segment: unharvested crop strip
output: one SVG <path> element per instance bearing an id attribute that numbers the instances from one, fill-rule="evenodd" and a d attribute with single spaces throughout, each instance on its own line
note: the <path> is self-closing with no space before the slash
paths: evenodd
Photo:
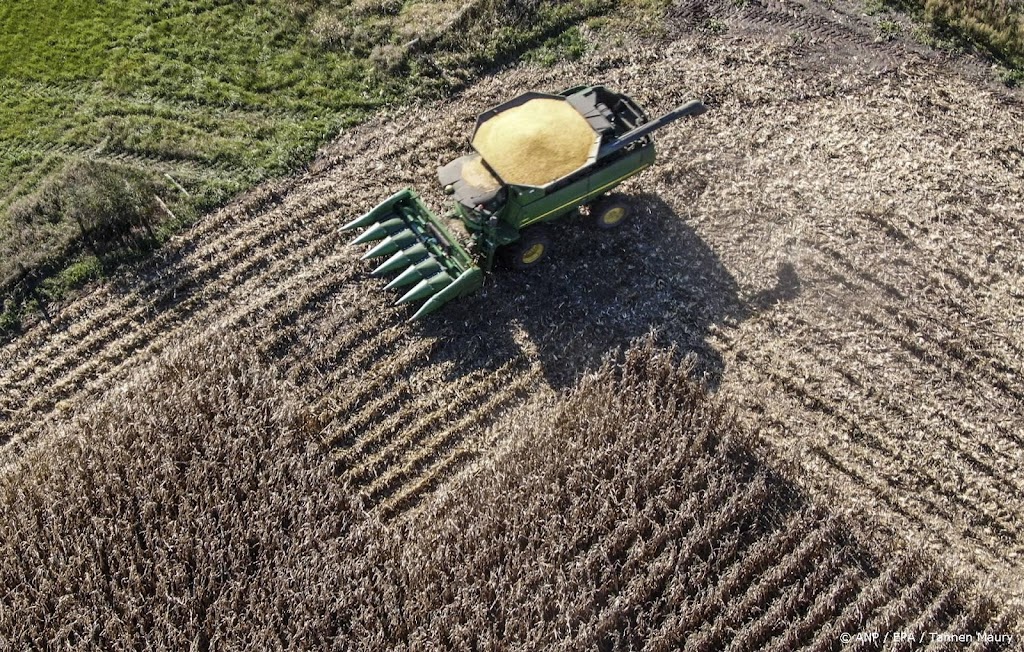
<path id="1" fill-rule="evenodd" d="M 918 615 L 914 620 L 901 629 L 912 634 L 915 639 L 922 636 L 926 637 L 929 632 L 943 631 L 943 624 L 948 622 L 946 615 L 951 606 L 951 602 L 955 600 L 955 595 L 960 589 L 952 586 L 937 584 L 929 587 L 929 592 L 925 596 L 931 598 L 926 604 L 923 600 L 917 611 Z"/>
<path id="2" fill-rule="evenodd" d="M 437 363 L 430 364 L 430 353 L 437 343 L 431 339 L 412 337 L 408 348 L 401 351 L 397 357 L 392 358 L 390 352 L 395 347 L 389 346 L 380 358 L 389 360 L 391 368 L 370 367 L 364 372 L 348 365 L 343 367 L 345 374 L 360 378 L 353 388 L 342 399 L 344 420 L 336 419 L 331 426 L 331 430 L 336 432 L 336 447 L 347 449 L 355 444 L 355 450 L 338 450 L 337 461 L 352 457 L 361 450 L 353 433 L 364 430 L 371 423 L 382 426 L 380 415 L 384 414 L 389 406 L 397 401 L 393 391 L 395 370 L 401 370 L 404 378 L 410 379 L 406 384 L 415 379 L 418 386 L 431 387 L 448 382 L 443 379 L 444 368 Z M 349 357 L 366 358 L 366 350 L 376 350 L 380 352 L 382 331 L 369 324 L 368 331 L 369 337 L 361 340 L 358 346 L 350 348 Z M 435 398 L 431 393 L 418 393 L 416 400 L 428 405 Z M 391 420 L 398 417 L 394 412 L 388 412 L 383 420 Z M 396 344 L 401 340 L 389 338 L 391 345 Z M 336 353 L 331 356 L 336 359 L 341 355 Z M 404 328 L 398 330 L 406 333 Z"/>
<path id="3" fill-rule="evenodd" d="M 245 315 L 260 311 L 265 304 L 305 281 L 306 274 L 301 273 L 289 278 L 288 282 L 276 286 L 268 295 L 264 295 L 261 301 L 251 301 L 245 304 L 242 310 L 230 316 L 228 323 L 234 323 L 242 319 Z M 123 358 L 112 367 L 106 368 L 100 365 L 101 370 L 93 380 L 78 389 L 76 396 L 82 396 L 90 391 L 97 392 L 110 384 L 117 373 L 132 367 L 134 363 L 131 359 Z M 145 354 L 160 347 L 163 341 L 191 324 L 181 321 L 178 315 L 166 313 L 168 326 L 162 328 L 162 338 L 154 338 L 139 344 L 139 352 L 138 359 L 143 359 Z M 2 449 L 9 460 L 11 454 L 18 454 L 40 434 L 47 422 L 40 422 L 19 435 L 12 430 L 8 445 Z M 323 263 L 329 267 L 336 258 L 346 261 L 347 255 L 336 253 L 326 258 Z M 212 311 L 214 303 L 206 305 L 206 311 Z M 14 443 L 18 444 L 16 448 L 10 447 Z M 80 368 L 77 374 L 81 375 Z"/>
<path id="4" fill-rule="evenodd" d="M 764 499 L 765 491 L 764 482 L 751 481 L 732 493 L 721 507 L 710 514 L 695 530 L 691 530 L 685 539 L 682 552 L 678 553 L 677 563 L 691 559 L 697 548 L 717 539 L 721 531 L 738 526 L 737 514 L 750 514 Z M 687 616 L 685 620 L 677 624 L 684 631 L 691 631 L 697 621 L 705 620 L 705 613 L 710 607 L 705 599 L 687 611 Z M 593 646 L 601 632 L 594 626 L 585 628 L 575 637 L 571 648 L 578 649 Z M 679 537 L 684 533 L 683 524 L 689 520 L 686 515 L 678 514 L 676 518 L 664 528 L 662 537 Z M 714 595 L 730 595 L 735 588 L 734 581 L 728 581 L 734 574 L 723 574 Z M 593 623 L 608 622 L 613 607 L 609 607 L 594 615 Z M 724 559 L 716 560 L 724 564 L 735 563 L 732 559 Z"/>
<path id="5" fill-rule="evenodd" d="M 450 475 L 463 468 L 477 458 L 478 454 L 466 449 L 458 448 L 450 451 L 435 461 L 428 470 L 421 474 L 415 483 L 410 483 L 382 502 L 377 505 L 376 509 L 384 521 L 390 521 L 405 515 L 414 510 L 417 505 L 421 503 L 427 494 L 439 488 L 442 483 L 449 479 Z"/>
<path id="6" fill-rule="evenodd" d="M 426 440 L 418 443 L 414 448 L 408 448 L 411 455 L 404 457 L 405 462 L 400 468 L 395 461 L 390 467 L 390 471 L 377 475 L 367 487 L 366 492 L 374 502 L 382 502 L 385 496 L 390 496 L 397 491 L 396 485 L 410 482 L 415 478 L 422 478 L 430 475 L 430 470 L 437 468 L 438 455 L 451 448 L 453 443 L 466 439 L 465 433 L 473 433 L 487 423 L 492 422 L 507 408 L 521 399 L 527 392 L 529 387 L 535 384 L 537 373 L 523 374 L 476 409 L 463 414 L 463 410 L 459 409 L 445 415 L 449 419 L 462 415 L 457 422 Z M 402 441 L 403 446 L 409 442 Z"/>
<path id="7" fill-rule="evenodd" d="M 480 399 L 485 390 L 478 386 L 470 385 L 469 394 L 459 395 L 458 403 L 440 404 L 438 397 L 429 394 L 409 392 L 399 397 L 403 402 L 383 418 L 360 430 L 354 446 L 344 452 L 344 459 L 348 462 L 346 474 L 351 481 L 361 484 L 379 475 L 381 467 L 386 467 L 389 461 L 398 456 L 401 450 L 416 445 L 416 436 L 421 435 L 433 425 L 432 419 L 439 419 L 439 415 L 454 414 L 470 409 L 472 401 Z"/>
<path id="8" fill-rule="evenodd" d="M 787 632 L 786 621 L 800 613 L 801 607 L 818 595 L 821 586 L 836 576 L 838 570 L 833 563 L 826 563 L 812 567 L 808 573 L 806 569 L 797 569 L 807 574 L 797 573 L 791 581 L 783 575 L 779 584 L 776 588 L 777 595 L 761 615 L 741 628 L 730 643 L 728 650 L 764 650 L 770 647 L 772 641 L 779 640 Z"/>
<path id="9" fill-rule="evenodd" d="M 621 628 L 624 624 L 629 623 L 631 615 L 647 606 L 656 604 L 662 597 L 668 584 L 678 568 L 678 544 L 673 541 L 663 546 L 654 554 L 646 558 L 643 570 L 634 574 L 625 589 L 617 595 L 613 607 L 604 613 L 594 624 L 596 632 L 604 635 Z M 604 642 L 599 639 L 598 644 Z"/>
<path id="10" fill-rule="evenodd" d="M 633 571 L 643 564 L 643 560 L 631 557 L 630 550 L 655 536 L 663 538 L 664 531 L 680 517 L 692 517 L 695 525 L 701 522 L 695 515 L 703 517 L 714 512 L 736 492 L 735 478 L 730 475 L 720 478 L 708 478 L 702 468 L 699 481 L 688 483 L 668 482 L 659 487 L 629 487 L 631 495 L 625 496 L 627 489 L 619 487 L 616 494 L 608 496 L 603 506 L 606 517 L 613 520 L 614 528 L 603 537 L 594 539 L 587 548 L 579 549 L 583 557 L 581 568 L 590 574 L 607 574 L 612 570 Z M 626 520 L 621 519 L 618 514 L 623 511 L 623 503 L 638 506 L 641 501 L 643 506 Z M 674 463 L 667 461 L 660 466 L 672 474 L 681 472 Z M 626 469 L 633 471 L 632 467 L 627 461 Z M 608 574 L 608 580 L 619 579 Z M 628 575 L 628 571 L 615 575 Z"/>
<path id="11" fill-rule="evenodd" d="M 129 329 L 133 319 L 138 319 L 155 304 L 170 299 L 176 292 L 182 292 L 190 286 L 196 286 L 219 271 L 224 264 L 246 250 L 249 246 L 242 243 L 224 257 L 211 262 L 204 268 L 198 268 L 199 273 L 187 276 L 172 287 L 164 289 L 163 294 L 157 297 L 149 304 L 139 304 L 137 308 L 127 314 L 121 313 L 114 322 L 99 330 L 91 330 L 91 334 L 80 341 L 74 351 L 80 359 L 115 338 L 111 336 L 115 328 Z M 193 291 L 187 298 L 175 304 L 174 309 L 164 311 L 154 320 L 146 324 L 145 335 L 162 326 L 163 322 L 175 319 L 196 309 L 202 295 Z M 245 274 L 255 272 L 274 258 L 277 251 L 285 249 L 289 243 L 282 239 L 265 249 L 257 248 L 261 255 L 246 258 L 243 264 L 233 269 L 237 274 L 240 270 Z M 73 358 L 69 361 L 61 357 L 62 363 L 55 368 L 38 361 L 35 367 L 22 367 L 22 375 L 34 380 L 29 374 L 32 369 L 37 370 L 36 376 L 46 373 L 51 375 L 65 371 L 74 364 Z M 78 374 L 66 374 L 65 383 L 75 380 Z M 136 328 L 131 336 L 137 337 L 144 334 Z M 275 234 L 266 234 L 263 239 L 268 242 Z M 40 351 L 36 357 L 45 356 L 50 350 Z M 318 243 L 311 246 L 315 249 L 324 245 Z M 288 261 L 296 259 L 294 255 L 283 260 Z M 302 250 L 302 254 L 310 254 L 308 250 Z M 20 380 L 16 374 L 13 382 Z M 31 405 L 27 405 L 25 409 L 31 409 Z M 207 306 L 214 304 L 208 301 Z"/>
<path id="12" fill-rule="evenodd" d="M 353 372 L 346 367 L 338 366 L 334 371 L 319 376 L 331 385 L 350 379 L 357 379 L 349 384 L 348 391 L 343 395 L 324 393 L 313 399 L 313 407 L 320 408 L 327 399 L 340 408 L 335 410 L 332 422 L 337 420 L 338 415 L 349 414 L 363 404 L 371 397 L 380 397 L 387 394 L 386 388 L 396 384 L 394 378 L 377 370 L 371 370 L 361 374 Z M 406 340 L 406 347 L 396 355 L 390 353 L 388 358 L 405 370 L 412 368 L 418 363 L 428 360 L 436 343 L 428 338 L 418 338 L 413 336 Z M 302 367 L 296 380 L 301 383 L 307 383 L 312 367 Z M 345 355 L 332 351 L 326 356 L 328 361 L 343 360 Z"/>
<path id="13" fill-rule="evenodd" d="M 1004 605 L 994 617 L 988 619 L 983 630 L 981 627 L 971 631 L 979 631 L 992 636 L 993 640 L 987 640 L 983 637 L 979 637 L 967 648 L 968 652 L 991 652 L 997 650 L 1005 649 L 1003 644 L 994 640 L 995 636 L 1005 635 L 1019 630 L 1021 613 L 1019 607 Z M 1020 638 L 1015 638 L 1018 642 Z"/>
<path id="14" fill-rule="evenodd" d="M 897 576 L 905 572 L 900 561 L 888 566 L 882 573 L 871 578 L 866 585 L 862 585 L 855 598 L 849 602 L 839 615 L 818 631 L 817 636 L 804 648 L 816 652 L 825 652 L 834 649 L 836 641 L 838 641 L 841 633 L 865 631 L 860 627 L 865 618 L 888 599 L 893 585 L 898 583 Z"/>
<path id="15" fill-rule="evenodd" d="M 977 633 L 986 620 L 981 618 L 980 607 L 977 599 L 968 600 L 961 586 L 955 597 L 955 617 L 944 619 L 943 630 L 951 634 L 961 634 L 967 632 L 973 635 Z M 1000 632 L 1004 635 L 1008 632 Z"/>
<path id="16" fill-rule="evenodd" d="M 273 332 L 267 342 L 291 339 L 298 342 L 308 339 L 302 336 L 304 329 L 300 317 L 309 311 L 311 305 L 319 305 L 348 285 L 363 284 L 362 274 L 357 265 L 341 265 L 346 271 L 341 274 L 331 271 L 329 266 L 318 265 L 315 269 L 319 272 L 298 293 L 289 296 L 280 309 L 260 320 L 262 330 Z M 349 358 L 369 346 L 382 346 L 381 342 L 394 340 L 396 328 L 365 320 L 348 320 L 347 327 L 326 342 L 316 342 L 324 348 L 317 351 L 317 358 L 327 355 L 335 360 L 345 356 L 346 351 Z M 345 262 L 345 253 L 338 253 L 338 260 Z M 356 300 L 346 296 L 347 305 Z"/>
<path id="17" fill-rule="evenodd" d="M 458 399 L 446 402 L 438 409 L 420 419 L 416 427 L 406 433 L 399 439 L 392 439 L 385 448 L 369 459 L 363 460 L 360 455 L 361 464 L 350 471 L 347 479 L 357 486 L 367 485 L 366 492 L 375 503 L 386 493 L 392 491 L 397 483 L 417 473 L 427 459 L 459 437 L 462 431 L 467 431 L 478 422 L 493 416 L 508 403 L 519 398 L 519 392 L 535 382 L 535 373 L 521 374 L 500 392 L 496 392 L 481 404 L 480 400 L 504 375 L 505 366 L 464 390 L 458 393 Z M 431 432 L 436 422 L 449 423 L 454 419 L 459 420 L 424 440 L 420 437 Z M 402 457 L 402 451 L 407 451 L 412 459 Z M 404 458 L 405 464 L 397 466 Z"/>
<path id="18" fill-rule="evenodd" d="M 141 318 L 155 306 L 172 299 L 176 293 L 201 284 L 222 270 L 226 264 L 252 248 L 254 244 L 237 237 L 233 241 L 236 246 L 226 252 L 220 251 L 221 255 L 196 268 L 190 269 L 185 258 L 171 267 L 170 278 L 174 281 L 173 285 L 162 283 L 164 276 L 148 281 L 136 292 L 129 293 L 128 299 L 136 304 L 129 310 L 120 302 L 111 302 L 110 306 L 98 315 L 91 315 L 87 320 L 89 335 L 74 343 L 74 349 L 82 358 L 92 350 L 91 345 L 97 342 L 103 343 L 110 331 Z M 9 382 L 14 383 L 23 379 L 33 371 L 52 370 L 53 348 L 66 344 L 67 337 L 49 341 L 47 346 L 37 349 L 32 357 L 21 365 Z M 258 261 L 268 261 L 289 244 L 282 239 L 277 239 L 278 230 L 270 230 L 256 243 L 256 250 L 260 252 L 260 256 L 245 257 L 242 270 L 253 270 Z M 97 329 L 93 326 L 99 317 L 105 317 L 116 315 L 115 321 L 102 329 Z M 140 296 L 159 291 L 158 295 L 145 303 L 139 303 Z M 287 227 L 287 220 L 275 220 L 271 224 Z M 181 308 L 183 303 L 188 306 L 194 295 L 174 307 Z M 178 270 L 191 272 L 187 274 L 180 274 Z M 153 330 L 150 323 L 148 330 Z"/>
<path id="19" fill-rule="evenodd" d="M 680 544 L 672 541 L 659 548 L 656 554 L 646 557 L 641 571 L 631 575 L 623 587 L 617 590 L 611 603 L 586 624 L 589 633 L 588 647 L 608 647 L 608 638 L 612 633 L 623 632 L 628 626 L 630 614 L 645 605 L 652 605 L 663 600 L 665 588 L 679 567 Z M 658 614 L 664 620 L 665 616 Z"/>
<path id="20" fill-rule="evenodd" d="M 922 605 L 936 590 L 941 579 L 934 567 L 920 569 L 913 583 L 904 585 L 899 595 L 890 600 L 885 609 L 880 610 L 867 621 L 864 626 L 864 631 L 892 632 L 897 631 L 912 631 L 910 623 L 906 623 L 907 616 Z"/>
<path id="21" fill-rule="evenodd" d="M 375 423 L 384 415 L 383 419 L 394 420 L 398 417 L 390 407 L 407 400 L 410 393 L 405 384 L 397 384 L 385 375 L 376 375 L 374 382 L 361 386 L 354 397 L 346 397 L 342 413 L 348 418 L 341 424 L 336 418 L 329 426 L 329 433 L 324 433 L 332 449 L 332 458 L 338 470 L 346 469 L 350 460 L 354 457 L 350 451 L 353 447 L 367 445 L 362 442 L 362 429 L 360 424 Z M 367 396 L 372 397 L 369 401 L 364 400 Z"/>
<path id="22" fill-rule="evenodd" d="M 623 554 L 624 562 L 621 567 L 622 574 L 629 576 L 639 572 L 644 565 L 646 559 L 658 553 L 667 543 L 680 533 L 678 529 L 680 521 L 674 519 L 672 527 L 662 527 L 645 509 L 645 513 L 629 521 L 632 530 L 626 530 L 630 537 L 623 541 L 617 541 L 620 546 L 626 545 L 620 549 Z M 642 532 L 635 529 L 638 522 L 645 522 L 650 523 L 654 526 L 649 534 L 645 536 Z M 663 507 L 652 501 L 648 501 L 648 505 L 654 514 Z M 757 486 L 761 480 L 756 480 L 751 483 L 758 491 L 763 487 Z M 726 512 L 729 517 L 727 508 L 714 512 L 716 516 L 720 516 L 721 512 Z M 690 544 L 700 545 L 699 539 L 689 539 Z M 692 549 L 686 547 L 687 554 L 693 553 Z"/>
<path id="23" fill-rule="evenodd" d="M 594 583 L 601 577 L 605 578 L 600 584 L 596 584 L 593 604 L 586 605 L 587 609 L 604 607 L 621 575 L 617 570 L 622 563 L 629 559 L 629 551 L 640 535 L 639 522 L 645 520 L 650 523 L 658 505 L 651 499 L 641 512 L 624 521 L 613 522 L 614 529 L 603 537 L 595 536 L 591 544 L 584 550 L 578 563 L 571 572 L 570 579 L 582 585 Z M 712 517 L 721 503 L 725 502 L 736 493 L 735 479 L 730 475 L 708 479 L 708 486 L 702 491 L 696 491 L 694 486 L 687 484 L 672 487 L 664 501 L 669 505 L 677 506 L 671 511 L 671 518 L 663 527 L 672 532 L 673 523 L 685 521 L 697 526 L 685 534 L 682 527 L 677 528 L 687 546 L 679 563 L 692 558 L 701 544 L 706 542 L 704 534 L 712 529 Z M 570 619 L 574 622 L 583 617 L 582 611 L 570 612 Z M 683 503 L 683 495 L 688 496 Z"/>
<path id="24" fill-rule="evenodd" d="M 819 515 L 809 512 L 793 516 L 782 528 L 786 535 L 779 549 L 767 563 L 769 567 L 755 570 L 754 583 L 747 588 L 742 598 L 730 602 L 725 612 L 716 617 L 713 626 L 686 642 L 686 649 L 721 649 L 725 632 L 741 624 L 760 608 L 774 603 L 776 611 L 783 602 L 781 595 L 789 583 L 796 582 L 793 590 L 800 594 L 800 581 L 809 567 L 827 572 L 828 577 L 836 571 L 830 564 L 814 564 L 824 548 L 836 545 L 834 522 L 826 522 L 823 527 L 818 521 Z M 764 641 L 752 646 L 748 649 L 764 649 Z M 779 615 L 790 612 L 792 605 L 787 605 Z M 747 631 L 757 620 L 743 627 L 741 634 Z M 767 617 L 773 611 L 766 609 L 760 619 Z"/>
<path id="25" fill-rule="evenodd" d="M 813 602 L 801 619 L 793 621 L 785 632 L 777 638 L 766 648 L 766 652 L 791 652 L 810 640 L 814 632 L 820 631 L 832 616 L 851 602 L 854 596 L 857 588 L 863 580 L 863 572 L 855 565 L 847 565 L 831 584 L 827 592 L 819 591 L 813 595 Z"/>
<path id="26" fill-rule="evenodd" d="M 359 446 L 361 429 L 358 424 L 371 423 L 380 418 L 382 414 L 388 414 L 385 419 L 396 418 L 390 408 L 394 405 L 408 400 L 409 392 L 406 384 L 396 384 L 393 379 L 384 374 L 378 374 L 370 383 L 358 382 L 354 394 L 345 396 L 339 412 L 349 418 L 343 423 L 339 423 L 336 414 L 325 429 L 324 437 L 332 451 L 331 457 L 338 471 L 347 468 L 352 455 L 349 451 L 353 446 Z M 367 402 L 366 397 L 372 397 Z"/>
<path id="27" fill-rule="evenodd" d="M 724 613 L 714 613 L 713 607 L 705 607 L 705 618 L 715 624 L 687 641 L 683 650 L 720 649 L 724 631 L 733 629 L 743 623 L 748 614 L 772 601 L 771 594 L 779 591 L 786 585 L 788 576 L 795 580 L 800 578 L 801 572 L 826 545 L 834 542 L 831 527 L 821 530 L 817 515 L 809 511 L 802 511 L 791 516 L 789 520 L 768 537 L 763 538 L 751 546 L 746 553 L 738 558 L 728 574 L 735 577 L 721 588 L 728 588 L 739 585 L 746 587 L 742 597 L 717 592 L 708 595 L 707 602 L 725 607 Z"/>
<path id="28" fill-rule="evenodd" d="M 641 513 L 626 521 L 620 521 L 621 508 L 611 505 L 607 497 L 593 518 L 594 526 L 564 544 L 563 548 L 575 552 L 575 563 L 563 562 L 568 566 L 567 581 L 572 585 L 587 586 L 594 585 L 593 594 L 580 596 L 580 603 L 599 608 L 605 605 L 611 589 L 596 582 L 603 574 L 615 572 L 616 565 L 628 558 L 628 552 L 639 534 L 638 521 L 652 521 L 659 511 L 663 511 L 674 519 L 691 518 L 696 514 L 703 515 L 720 503 L 735 489 L 730 477 L 706 478 L 699 473 L 685 475 L 681 481 L 669 483 L 648 498 Z M 521 583 L 523 598 L 531 595 L 534 589 L 549 580 L 549 574 L 539 564 L 530 574 L 530 579 Z M 613 525 L 611 531 L 603 532 L 609 522 Z M 711 481 L 701 490 L 697 489 L 706 480 Z M 577 614 L 568 616 L 572 620 L 581 617 Z"/>
<path id="29" fill-rule="evenodd" d="M 410 386 L 408 382 L 396 386 L 390 374 L 378 373 L 370 384 L 359 383 L 356 393 L 351 399 L 347 398 L 346 420 L 332 423 L 331 428 L 336 434 L 332 435 L 332 447 L 336 449 L 333 457 L 336 463 L 346 467 L 349 461 L 377 452 L 382 444 L 375 434 L 396 430 L 409 418 L 417 419 L 422 415 L 423 409 L 432 405 L 439 399 L 430 392 L 413 392 L 406 388 Z M 416 364 L 419 351 L 415 346 L 408 355 L 399 358 L 410 364 Z M 427 368 L 427 377 L 422 379 L 422 383 L 441 382 L 441 379 L 434 379 L 437 370 Z M 455 382 L 467 384 L 471 382 L 465 378 Z M 369 401 L 363 401 L 366 396 L 375 397 Z M 407 376 L 412 377 L 414 372 L 407 370 Z M 390 409 L 396 405 L 402 406 L 394 410 Z"/>
<path id="30" fill-rule="evenodd" d="M 272 312 L 265 314 L 259 322 L 251 324 L 251 330 L 258 335 L 260 348 L 277 358 L 283 358 L 288 348 L 288 343 L 298 343 L 304 340 L 305 329 L 299 320 L 301 313 L 312 310 L 331 296 L 337 294 L 343 286 L 355 283 L 359 280 L 359 273 L 352 266 L 351 273 L 336 275 L 318 274 L 314 279 L 310 279 L 297 297 L 290 295 L 284 296 Z M 286 374 L 302 373 L 303 365 L 299 364 L 297 369 L 293 367 L 285 367 Z M 363 333 L 373 332 L 366 328 Z M 361 332 L 356 329 L 351 329 L 356 333 Z"/>
<path id="31" fill-rule="evenodd" d="M 391 457 L 397 449 L 415 445 L 415 435 L 428 429 L 435 419 L 444 419 L 461 413 L 483 396 L 486 391 L 500 378 L 499 373 L 514 366 L 513 362 L 507 362 L 498 369 L 485 374 L 472 372 L 452 381 L 444 381 L 439 378 L 423 379 L 423 382 L 436 383 L 442 382 L 453 398 L 446 400 L 431 392 L 416 392 L 411 401 L 407 401 L 393 414 L 386 419 L 387 423 L 376 421 L 357 425 L 361 431 L 358 443 L 346 452 L 350 458 L 363 460 L 363 466 L 372 466 L 377 459 Z M 400 430 L 404 425 L 407 429 L 402 441 L 382 441 L 385 435 Z M 429 376 L 435 376 L 434 370 L 428 369 Z"/>

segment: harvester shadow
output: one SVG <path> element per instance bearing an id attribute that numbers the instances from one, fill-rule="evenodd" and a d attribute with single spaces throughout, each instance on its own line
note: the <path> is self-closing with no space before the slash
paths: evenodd
<path id="1" fill-rule="evenodd" d="M 780 271 L 779 288 L 752 305 L 741 302 L 739 285 L 708 244 L 658 196 L 648 193 L 624 197 L 634 213 L 630 223 L 608 232 L 581 223 L 583 216 L 551 225 L 552 252 L 543 264 L 526 271 L 499 270 L 480 293 L 449 305 L 423 328 L 447 342 L 441 354 L 471 367 L 493 368 L 524 355 L 538 362 L 548 382 L 555 388 L 569 387 L 582 375 L 597 368 L 607 352 L 624 349 L 636 338 L 654 330 L 659 345 L 676 346 L 680 353 L 694 357 L 694 372 L 709 389 L 717 388 L 724 369 L 724 360 L 708 339 L 716 325 L 734 325 L 748 315 L 799 292 L 799 281 L 791 270 Z"/>

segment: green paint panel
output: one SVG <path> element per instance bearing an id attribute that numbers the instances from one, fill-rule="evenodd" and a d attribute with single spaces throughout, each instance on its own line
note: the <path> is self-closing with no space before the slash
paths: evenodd
<path id="1" fill-rule="evenodd" d="M 368 260 L 392 254 L 417 241 L 416 233 L 411 229 L 407 228 L 399 232 L 391 235 L 385 238 L 362 256 L 362 260 Z"/>
<path id="2" fill-rule="evenodd" d="M 396 253 L 372 272 L 372 276 L 382 276 L 386 274 L 391 273 L 408 265 L 412 265 L 426 257 L 431 256 L 425 245 L 421 243 L 417 243 L 412 246 Z"/>
<path id="3" fill-rule="evenodd" d="M 396 217 L 370 227 L 359 236 L 350 242 L 350 245 L 357 245 L 376 241 L 398 232 L 405 228 L 405 222 L 400 218 Z"/>
<path id="4" fill-rule="evenodd" d="M 432 277 L 422 280 L 418 284 L 399 299 L 395 305 L 401 305 L 415 301 L 421 300 L 434 295 L 441 290 L 453 283 L 452 278 L 446 273 L 442 272 Z"/>

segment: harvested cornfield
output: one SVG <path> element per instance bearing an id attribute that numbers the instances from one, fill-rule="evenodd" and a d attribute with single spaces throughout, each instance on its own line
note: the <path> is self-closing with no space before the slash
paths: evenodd
<path id="1" fill-rule="evenodd" d="M 212 332 L 207 339 L 177 346 L 67 428 L 62 455 L 27 455 L 20 472 L 0 480 L 4 527 L 0 541 L 0 584 L 6 587 L 0 639 L 9 650 L 60 644 L 111 650 L 147 645 L 169 649 L 321 648 L 338 644 L 348 649 L 548 649 L 753 650 L 834 649 L 845 634 L 897 630 L 923 644 L 962 630 L 994 639 L 978 649 L 1003 649 L 1016 614 L 972 593 L 970 585 L 907 555 L 882 560 L 851 538 L 842 520 L 806 503 L 795 488 L 763 463 L 717 405 L 689 376 L 691 369 L 648 340 L 627 352 L 620 366 L 608 362 L 562 399 L 532 403 L 497 420 L 494 434 L 511 445 L 481 460 L 420 506 L 415 517 L 389 523 L 365 510 L 316 441 L 319 425 L 295 386 L 239 339 Z"/>
<path id="2" fill-rule="evenodd" d="M 663 34 L 610 38 L 587 32 L 593 51 L 576 63 L 502 70 L 443 103 L 397 108 L 343 134 L 303 173 L 262 186 L 204 219 L 130 274 L 61 307 L 0 351 L 0 438 L 6 532 L 25 544 L 6 557 L 11 610 L 3 640 L 112 640 L 207 641 L 213 648 L 280 637 L 277 647 L 342 639 L 397 647 L 472 632 L 482 647 L 668 645 L 681 633 L 692 648 L 873 649 L 873 641 L 836 639 L 843 633 L 992 633 L 1016 638 L 971 641 L 975 649 L 1019 649 L 1020 625 L 1014 611 L 1024 599 L 1024 365 L 1024 236 L 1021 231 L 1024 106 L 1018 91 L 992 85 L 984 68 L 904 40 L 876 41 L 872 26 L 841 5 L 675 4 L 663 18 Z M 589 80 L 611 80 L 655 116 L 696 95 L 712 107 L 699 121 L 676 124 L 657 133 L 658 163 L 622 188 L 635 220 L 610 235 L 571 222 L 553 227 L 551 261 L 541 269 L 497 275 L 480 291 L 415 326 L 337 233 L 340 226 L 401 187 L 415 185 L 435 209 L 445 198 L 431 183 L 437 166 L 465 153 L 475 116 L 527 89 L 556 90 Z M 692 355 L 692 376 L 716 394 L 696 426 L 684 418 L 693 393 L 670 394 L 682 426 L 618 400 L 601 387 L 631 387 L 607 370 L 577 386 L 606 356 L 654 329 L 657 343 Z M 159 407 L 179 395 L 165 370 L 187 347 L 214 361 L 231 358 L 202 344 L 232 332 L 246 353 L 237 373 L 265 379 L 231 389 L 223 416 L 191 424 L 188 410 Z M 160 576 L 131 524 L 161 487 L 193 496 L 195 511 L 180 510 L 181 546 L 218 541 Z M 263 447 L 261 455 L 141 444 L 127 456 L 120 430 L 153 441 L 155 425 L 185 421 L 184 442 L 219 428 Z M 114 600 L 117 541 L 133 554 L 123 567 L 155 583 L 106 635 L 84 616 Z M 252 560 L 214 578 L 198 559 L 217 559 L 242 542 L 220 540 L 219 518 L 254 524 Z M 43 555 L 94 591 L 86 594 L 59 577 L 24 578 Z M 79 493 L 113 506 L 85 530 L 106 549 L 77 538 L 86 506 Z M 179 377 L 219 386 L 231 382 L 193 361 Z M 606 402 L 626 416 L 604 430 L 586 415 Z M 898 641 L 888 638 L 883 648 L 970 648 L 951 641 Z M 164 614 L 166 629 L 130 619 L 142 613 Z M 187 605 L 151 605 L 166 587 Z M 232 413 L 244 408 L 256 431 L 230 424 Z M 191 488 L 217 482 L 209 503 Z M 597 501 L 626 492 L 613 511 Z M 117 428 L 87 425 L 106 413 Z M 191 486 L 178 469 L 203 471 Z M 261 542 L 285 552 L 260 558 Z M 370 585 L 393 597 L 383 607 Z"/>

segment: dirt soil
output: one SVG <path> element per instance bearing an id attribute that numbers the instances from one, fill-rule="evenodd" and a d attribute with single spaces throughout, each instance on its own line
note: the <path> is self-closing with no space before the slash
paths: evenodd
<path id="1" fill-rule="evenodd" d="M 761 433 L 780 466 L 815 499 L 847 515 L 879 550 L 924 550 L 973 578 L 986 593 L 1024 604 L 1024 242 L 1020 222 L 1024 193 L 1024 105 L 1020 93 L 1000 87 L 982 64 L 941 55 L 906 40 L 876 41 L 872 20 L 851 7 L 750 1 L 742 5 L 691 3 L 674 6 L 655 34 L 587 33 L 594 50 L 581 61 L 552 68 L 518 67 L 500 71 L 444 103 L 402 107 L 341 135 L 303 174 L 263 186 L 204 219 L 133 276 L 92 290 L 0 350 L 0 461 L 11 474 L 28 448 L 61 446 L 52 433 L 184 335 L 216 329 L 245 330 L 309 395 L 343 478 L 364 496 L 366 506 L 390 517 L 409 517 L 455 473 L 507 448 L 493 435 L 510 411 L 568 387 L 607 352 L 655 329 L 659 340 L 694 355 L 704 381 L 734 406 L 736 420 Z M 537 270 L 496 274 L 481 292 L 449 306 L 428 322 L 408 325 L 409 309 L 397 307 L 338 227 L 402 187 L 414 186 L 439 210 L 443 201 L 434 168 L 466 152 L 475 114 L 527 90 L 557 90 L 591 80 L 630 94 L 653 115 L 700 97 L 711 110 L 659 131 L 657 165 L 620 189 L 634 212 L 632 221 L 611 234 L 570 221 L 555 226 L 551 259 Z"/>

